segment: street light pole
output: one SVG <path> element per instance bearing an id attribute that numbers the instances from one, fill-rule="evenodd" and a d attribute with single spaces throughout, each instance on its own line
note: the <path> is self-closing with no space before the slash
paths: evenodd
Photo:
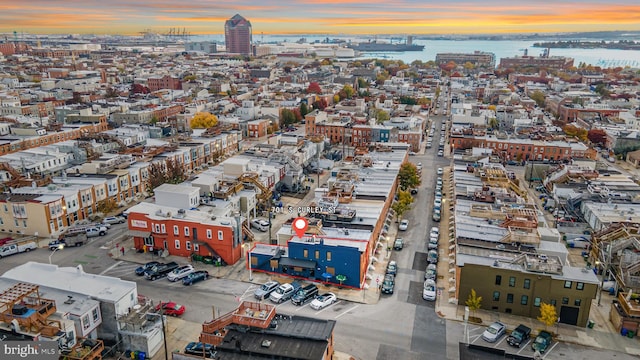
<path id="1" fill-rule="evenodd" d="M 58 247 L 55 248 L 49 256 L 49 264 L 52 264 L 52 257 L 56 251 L 60 250 L 64 248 L 64 246 L 63 244 L 59 244 Z"/>

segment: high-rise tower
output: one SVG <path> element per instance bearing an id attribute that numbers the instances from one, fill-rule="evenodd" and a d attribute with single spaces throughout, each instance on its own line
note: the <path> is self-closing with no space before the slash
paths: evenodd
<path id="1" fill-rule="evenodd" d="M 252 49 L 251 45 L 252 39 L 252 30 L 251 23 L 243 17 L 237 14 L 225 22 L 225 40 L 226 48 L 228 53 L 236 53 L 246 55 L 252 54 Z"/>

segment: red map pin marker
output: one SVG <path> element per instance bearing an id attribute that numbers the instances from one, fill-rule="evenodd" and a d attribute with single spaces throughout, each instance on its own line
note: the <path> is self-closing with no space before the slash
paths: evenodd
<path id="1" fill-rule="evenodd" d="M 297 217 L 293 222 L 292 226 L 298 237 L 301 238 L 303 237 L 308 227 L 308 221 L 303 217 Z"/>

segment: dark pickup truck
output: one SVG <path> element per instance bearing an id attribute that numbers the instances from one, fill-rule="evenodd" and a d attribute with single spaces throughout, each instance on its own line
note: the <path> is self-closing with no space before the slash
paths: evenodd
<path id="1" fill-rule="evenodd" d="M 175 262 L 171 262 L 166 264 L 160 263 L 148 269 L 144 273 L 144 275 L 147 280 L 154 280 L 165 277 L 172 271 L 179 267 L 179 264 Z"/>

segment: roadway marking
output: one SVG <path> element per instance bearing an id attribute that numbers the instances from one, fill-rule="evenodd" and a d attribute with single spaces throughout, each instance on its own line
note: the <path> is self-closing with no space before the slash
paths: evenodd
<path id="1" fill-rule="evenodd" d="M 469 336 L 470 339 L 473 338 L 473 341 L 471 341 L 472 344 L 476 342 L 481 336 L 482 335 L 476 335 L 472 336 Z"/>
<path id="2" fill-rule="evenodd" d="M 295 306 L 298 308 L 294 311 L 297 312 L 308 306 L 311 303 L 307 303 L 307 304 L 300 306 Z"/>
<path id="3" fill-rule="evenodd" d="M 327 305 L 329 306 L 325 306 L 323 309 L 316 311 L 315 315 L 316 314 L 317 315 L 318 314 L 330 307 L 332 305 Z M 339 301 L 338 301 L 333 304 L 337 304 L 341 302 Z"/>
<path id="4" fill-rule="evenodd" d="M 335 319 L 336 319 L 359 307 L 360 305 L 358 304 L 336 316 Z"/>
<path id="5" fill-rule="evenodd" d="M 550 352 L 560 343 L 556 341 L 550 349 L 546 353 L 542 358 L 543 359 L 545 359 Z"/>
<path id="6" fill-rule="evenodd" d="M 111 270 L 119 265 L 123 263 L 123 261 L 119 261 L 117 262 L 100 273 L 99 275 L 103 275 L 107 272 Z"/>
<path id="7" fill-rule="evenodd" d="M 531 341 L 531 339 L 528 339 L 526 343 L 521 348 L 517 353 L 517 354 L 521 354 L 519 353 L 526 348 Z"/>
<path id="8" fill-rule="evenodd" d="M 496 348 L 508 337 L 506 336 L 502 336 L 501 340 L 495 344 L 494 348 Z"/>

